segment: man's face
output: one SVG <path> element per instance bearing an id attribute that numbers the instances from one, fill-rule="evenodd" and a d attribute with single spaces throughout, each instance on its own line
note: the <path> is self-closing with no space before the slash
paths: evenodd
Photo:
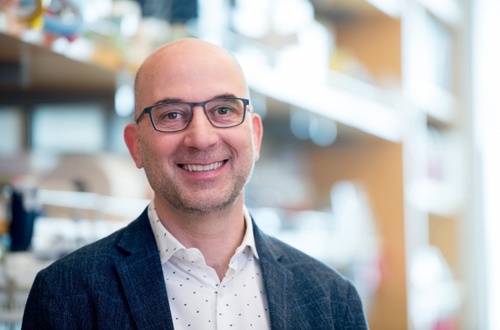
<path id="1" fill-rule="evenodd" d="M 143 167 L 157 198 L 182 212 L 199 213 L 221 210 L 243 198 L 243 187 L 250 177 L 260 149 L 262 126 L 258 115 L 247 112 L 245 120 L 241 125 L 231 128 L 216 128 L 211 125 L 201 107 L 194 107 L 192 120 L 186 130 L 173 133 L 164 133 L 155 131 L 148 116 L 144 116 L 138 124 L 129 126 L 125 133 L 128 146 L 138 167 Z M 212 53 L 190 52 L 166 57 L 158 56 L 157 61 L 150 61 L 141 74 L 141 96 L 138 101 L 140 108 L 152 105 L 162 100 L 171 99 L 188 102 L 200 102 L 223 96 L 248 98 L 248 92 L 242 73 L 231 58 Z"/>

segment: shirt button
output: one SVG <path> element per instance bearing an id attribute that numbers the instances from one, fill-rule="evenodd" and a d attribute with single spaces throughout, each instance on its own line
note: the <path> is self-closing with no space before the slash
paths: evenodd
<path id="1" fill-rule="evenodd" d="M 199 261 L 199 256 L 197 251 L 192 250 L 188 250 L 187 255 L 187 259 L 191 262 L 195 262 Z"/>

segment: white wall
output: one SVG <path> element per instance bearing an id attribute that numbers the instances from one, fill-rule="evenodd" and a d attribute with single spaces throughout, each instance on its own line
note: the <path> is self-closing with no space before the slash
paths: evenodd
<path id="1" fill-rule="evenodd" d="M 472 103 L 475 126 L 475 138 L 476 148 L 480 157 L 480 164 L 478 171 L 482 179 L 479 193 L 482 198 L 478 199 L 478 214 L 482 214 L 478 226 L 483 226 L 478 230 L 484 234 L 484 245 L 478 247 L 484 249 L 484 253 L 478 257 L 484 256 L 485 282 L 482 286 L 483 292 L 478 295 L 485 300 L 486 323 L 484 329 L 500 329 L 500 257 L 500 241 L 499 237 L 500 231 L 500 35 L 500 0 L 472 0 L 473 11 L 472 24 L 472 84 L 473 88 Z"/>

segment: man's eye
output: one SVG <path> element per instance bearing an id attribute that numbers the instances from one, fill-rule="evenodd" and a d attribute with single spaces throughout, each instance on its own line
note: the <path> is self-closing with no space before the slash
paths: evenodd
<path id="1" fill-rule="evenodd" d="M 174 120 L 178 118 L 179 118 L 180 114 L 176 112 L 169 112 L 171 113 L 167 113 L 164 117 L 164 119 Z"/>
<path id="2" fill-rule="evenodd" d="M 217 108 L 215 112 L 216 112 L 216 114 L 220 115 L 224 115 L 232 113 L 234 111 L 229 107 L 221 107 Z"/>
<path id="3" fill-rule="evenodd" d="M 182 111 L 174 110 L 168 110 L 170 111 L 165 111 L 159 114 L 158 119 L 162 121 L 171 121 L 178 120 L 182 119 L 183 116 L 187 116 Z"/>

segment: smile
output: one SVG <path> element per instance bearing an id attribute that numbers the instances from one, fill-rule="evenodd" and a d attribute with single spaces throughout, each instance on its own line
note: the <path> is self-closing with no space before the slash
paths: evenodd
<path id="1" fill-rule="evenodd" d="M 221 167 L 225 162 L 226 161 L 220 161 L 222 162 L 218 162 L 206 165 L 205 165 L 185 164 L 180 166 L 185 170 L 186 170 L 190 172 L 199 172 L 210 171 L 215 170 Z"/>

